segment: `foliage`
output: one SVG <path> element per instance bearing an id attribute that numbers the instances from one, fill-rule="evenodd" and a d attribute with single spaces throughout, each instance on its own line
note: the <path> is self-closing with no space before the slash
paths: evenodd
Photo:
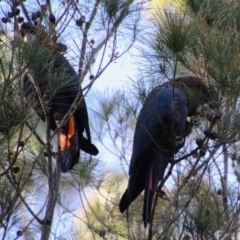
<path id="1" fill-rule="evenodd" d="M 60 7 L 48 0 L 45 5 L 37 1 L 35 5 L 22 1 L 13 1 L 4 5 L 1 29 L 0 60 L 1 77 L 0 86 L 0 152 L 1 156 L 0 207 L 0 232 L 2 239 L 13 239 L 22 236 L 29 240 L 32 236 L 43 239 L 149 239 L 237 239 L 239 235 L 239 201 L 240 161 L 239 152 L 239 70 L 239 28 L 240 4 L 236 1 L 219 0 L 215 1 L 182 0 L 180 6 L 172 5 L 163 9 L 157 9 L 152 17 L 144 17 L 146 25 L 141 25 L 145 3 L 140 1 L 108 0 L 86 1 L 61 1 Z M 201 78 L 214 89 L 211 105 L 213 115 L 207 117 L 203 114 L 199 116 L 190 136 L 186 140 L 185 145 L 175 156 L 175 161 L 168 168 L 155 196 L 152 212 L 153 219 L 146 230 L 142 226 L 142 195 L 133 202 L 126 215 L 120 214 L 118 207 L 119 199 L 125 190 L 134 129 L 139 110 L 152 88 L 174 77 L 193 75 Z M 97 102 L 90 112 L 91 130 L 101 149 L 108 154 L 94 158 L 82 153 L 80 161 L 70 173 L 62 175 L 58 172 L 58 165 L 54 158 L 54 140 L 56 133 L 51 132 L 31 108 L 38 102 L 31 93 L 26 99 L 22 76 L 31 68 L 39 78 L 52 80 L 49 89 L 51 95 L 66 85 L 64 71 L 60 70 L 51 75 L 52 61 L 56 53 L 66 54 L 70 62 L 78 71 L 79 80 L 83 85 L 83 93 L 86 97 L 91 88 L 110 64 L 116 61 L 132 47 L 138 39 L 136 46 L 139 54 L 136 58 L 137 73 L 134 79 L 125 80 L 125 86 L 113 92 L 107 91 L 97 93 Z M 114 158 L 124 174 L 106 173 L 105 166 L 100 162 Z M 20 15 L 24 16 L 24 22 L 32 22 L 34 27 L 25 32 L 18 31 L 21 23 Z M 216 132 L 214 140 L 207 132 Z M 39 92 L 38 97 L 43 99 L 43 94 Z M 15 8 L 20 10 L 19 17 Z M 44 110 L 44 105 L 37 107 Z"/>
<path id="2" fill-rule="evenodd" d="M 45 98 L 51 98 L 55 93 L 66 89 L 67 83 L 71 80 L 63 68 L 53 72 L 55 57 L 61 54 L 66 54 L 67 58 L 78 72 L 79 82 L 84 84 L 83 89 L 78 89 L 78 95 L 82 94 L 86 96 L 95 82 L 110 64 L 117 60 L 131 48 L 136 39 L 141 14 L 144 8 L 144 3 L 133 1 L 108 1 L 96 0 L 94 1 L 62 1 L 58 3 L 51 1 L 8 1 L 1 2 L 2 16 L 1 22 L 0 67 L 0 108 L 0 146 L 1 158 L 0 209 L 1 222 L 0 231 L 1 239 L 13 239 L 23 236 L 27 239 L 58 239 L 74 237 L 75 231 L 71 230 L 73 221 L 78 218 L 74 213 L 83 203 L 81 198 L 86 188 L 95 189 L 98 184 L 103 181 L 102 168 L 99 160 L 81 152 L 81 159 L 71 172 L 61 176 L 56 155 L 56 133 L 49 130 L 47 116 L 46 123 L 42 122 L 36 112 L 40 114 L 47 113 L 48 107 Z M 31 89 L 24 79 L 26 73 L 31 83 L 33 75 L 38 84 L 44 84 L 48 86 L 48 96 L 39 90 L 38 85 L 34 85 L 37 94 L 32 94 Z M 73 108 L 80 102 L 75 102 Z M 75 197 L 78 193 L 80 197 Z"/>
<path id="3" fill-rule="evenodd" d="M 175 162 L 170 165 L 163 180 L 159 185 L 159 191 L 163 186 L 164 194 L 156 194 L 155 201 L 152 211 L 153 219 L 145 233 L 141 232 L 139 220 L 134 218 L 137 212 L 142 211 L 142 198 L 138 199 L 132 203 L 129 212 L 129 232 L 128 239 L 226 239 L 235 238 L 239 235 L 239 210 L 238 206 L 239 196 L 239 158 L 238 154 L 239 148 L 239 75 L 239 30 L 238 26 L 239 6 L 238 1 L 190 1 L 183 0 L 179 10 L 173 6 L 157 10 L 137 46 L 140 54 L 137 60 L 138 74 L 135 80 L 131 79 L 124 91 L 124 95 L 128 96 L 125 100 L 130 108 L 133 116 L 137 117 L 139 108 L 152 88 L 161 83 L 180 76 L 193 75 L 201 78 L 208 84 L 215 89 L 212 93 L 213 100 L 209 103 L 218 120 L 211 122 L 211 118 L 202 115 L 198 117 L 199 124 L 194 127 L 191 135 L 186 141 L 185 145 L 175 157 Z M 117 122 L 111 122 L 111 117 L 115 116 L 118 111 L 111 107 L 111 113 L 102 125 L 101 129 L 113 129 Z M 113 151 L 121 161 L 123 155 L 129 155 L 129 149 L 125 149 L 124 154 L 119 155 L 119 151 Z M 207 134 L 209 130 L 215 132 L 217 137 L 213 138 Z M 199 145 L 198 139 L 202 139 L 202 146 Z M 121 133 L 126 132 L 126 128 L 122 128 Z M 99 135 L 100 140 L 103 135 Z M 130 156 L 124 162 L 129 160 Z"/>

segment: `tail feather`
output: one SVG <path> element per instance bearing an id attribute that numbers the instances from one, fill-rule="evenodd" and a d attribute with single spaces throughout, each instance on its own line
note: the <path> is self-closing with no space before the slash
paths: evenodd
<path id="1" fill-rule="evenodd" d="M 123 195 L 120 201 L 119 205 L 119 209 L 122 214 L 126 209 L 127 209 L 129 205 L 128 202 L 129 202 L 128 199 L 128 188 Z"/>
<path id="2" fill-rule="evenodd" d="M 79 162 L 80 154 L 80 153 L 78 150 L 77 152 L 72 158 L 71 165 L 69 169 L 70 170 Z"/>
<path id="3" fill-rule="evenodd" d="M 140 163 L 138 168 L 134 169 L 130 175 L 128 187 L 121 199 L 119 204 L 119 208 L 121 213 L 128 209 L 129 205 L 139 196 L 141 192 L 145 189 L 144 195 L 143 214 L 143 220 L 145 228 L 151 219 L 152 204 L 155 192 L 159 183 L 163 178 L 165 170 L 169 162 L 171 155 L 167 152 L 162 152 L 158 149 L 153 149 L 151 153 L 151 158 L 153 161 L 149 165 L 149 162 L 139 158 Z M 144 158 L 147 157 L 149 158 L 149 154 L 148 156 L 144 156 Z"/>
<path id="4" fill-rule="evenodd" d="M 71 116 L 68 120 L 66 128 L 65 126 L 60 129 L 58 133 L 59 151 L 59 156 L 61 163 L 61 169 L 63 173 L 67 172 L 67 171 L 72 169 L 75 164 L 77 164 L 79 157 L 78 136 L 76 129 L 75 121 L 73 116 Z"/>
<path id="5" fill-rule="evenodd" d="M 72 159 L 71 154 L 69 150 L 70 149 L 66 147 L 66 148 L 60 151 L 60 156 L 61 166 L 61 170 L 64 174 L 65 173 L 69 170 L 70 170 L 72 163 Z"/>
<path id="6" fill-rule="evenodd" d="M 89 154 L 94 155 L 94 156 L 98 154 L 99 152 L 96 146 L 93 144 L 88 140 L 83 137 L 80 137 L 79 140 L 79 145 L 80 149 L 84 151 Z"/>
<path id="7" fill-rule="evenodd" d="M 170 159 L 170 155 L 168 153 L 164 153 L 158 150 L 153 152 L 153 160 L 151 168 L 148 170 L 147 177 L 145 184 L 144 202 L 143 207 L 143 217 L 144 227 L 148 226 L 147 225 L 151 220 L 151 214 L 152 208 L 153 198 L 158 186 L 159 182 L 163 179 L 164 173 Z"/>
<path id="8" fill-rule="evenodd" d="M 157 187 L 159 180 L 159 176 L 156 175 L 158 175 L 155 170 L 154 172 L 153 166 L 152 166 L 148 174 L 148 181 L 146 181 L 144 196 L 143 215 L 144 227 L 146 227 L 148 222 L 150 222 L 151 213 L 152 207 L 153 197 L 157 188 Z"/>
<path id="9" fill-rule="evenodd" d="M 129 182 L 128 187 L 122 197 L 119 204 L 119 208 L 121 213 L 128 209 L 129 205 L 139 196 L 144 189 L 145 187 L 145 179 L 147 178 L 145 169 L 146 169 L 147 166 L 143 166 L 143 167 L 137 169 L 133 171 L 129 179 Z"/>
<path id="10" fill-rule="evenodd" d="M 143 214 L 143 219 L 144 227 L 146 228 L 148 223 L 151 221 L 151 214 L 153 198 L 155 192 L 152 191 L 148 188 L 149 189 L 145 190 L 144 197 Z"/>

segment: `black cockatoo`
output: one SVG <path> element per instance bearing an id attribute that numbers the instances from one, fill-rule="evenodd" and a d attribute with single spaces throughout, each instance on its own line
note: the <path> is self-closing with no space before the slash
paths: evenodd
<path id="1" fill-rule="evenodd" d="M 159 183 L 163 178 L 165 170 L 168 164 L 179 150 L 184 144 L 186 136 L 190 134 L 191 130 L 191 124 L 187 121 L 187 117 L 196 115 L 198 107 L 203 104 L 208 103 L 210 96 L 210 88 L 200 78 L 189 76 L 169 81 L 153 89 L 147 97 L 138 117 L 133 140 L 133 147 L 129 170 L 129 179 L 128 186 L 120 201 L 119 207 L 122 214 L 144 189 L 143 219 L 145 228 L 150 219 L 153 197 Z"/>
<path id="2" fill-rule="evenodd" d="M 51 64 L 49 58 L 49 68 L 43 70 L 45 71 L 38 71 L 38 66 L 33 66 L 29 68 L 29 73 L 24 75 L 24 88 L 26 96 L 32 98 L 31 102 L 35 102 L 33 108 L 44 122 L 45 120 L 45 115 L 41 106 L 38 95 L 36 93 L 35 83 L 38 87 L 43 97 L 49 90 L 50 97 L 49 108 L 50 128 L 54 131 L 57 127 L 63 117 L 67 114 L 80 89 L 81 92 L 80 81 L 77 74 L 66 58 L 60 52 L 54 52 L 51 57 Z M 91 142 L 91 138 L 88 119 L 88 114 L 86 104 L 82 92 L 78 99 L 79 104 L 75 108 L 74 114 L 68 114 L 68 119 L 59 130 L 57 134 L 58 138 L 59 152 L 59 158 L 61 162 L 61 169 L 64 173 L 72 169 L 74 165 L 78 163 L 79 159 L 79 150 L 82 150 L 92 155 L 98 155 L 98 149 Z M 63 80 L 56 81 L 58 77 Z M 82 135 L 85 131 L 86 138 Z M 54 84 L 56 85 L 56 89 L 54 89 Z"/>

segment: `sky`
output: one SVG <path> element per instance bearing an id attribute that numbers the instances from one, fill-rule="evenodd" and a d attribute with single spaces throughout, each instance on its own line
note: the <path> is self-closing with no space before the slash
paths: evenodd
<path id="1" fill-rule="evenodd" d="M 99 91 L 103 91 L 107 89 L 112 90 L 117 89 L 124 85 L 125 82 L 128 77 L 134 78 L 136 71 L 136 67 L 134 63 L 133 50 L 129 52 L 131 53 L 127 53 L 116 62 L 110 65 L 101 76 L 94 84 L 90 92 L 86 97 L 86 101 L 89 109 L 93 108 L 96 100 L 95 94 Z M 94 142 L 100 150 L 100 154 L 96 157 L 105 163 L 106 169 L 113 170 L 113 169 L 118 171 L 121 170 L 120 164 L 118 159 L 103 148 L 96 142 Z M 167 0 L 152 0 L 152 4 L 153 8 L 157 7 L 163 7 L 167 2 Z"/>
<path id="2" fill-rule="evenodd" d="M 136 67 L 134 64 L 134 59 L 131 53 L 132 51 L 131 49 L 130 53 L 127 53 L 115 63 L 110 65 L 105 71 L 100 78 L 94 85 L 92 90 L 95 91 L 101 91 L 107 88 L 114 89 L 118 88 L 123 85 L 124 81 L 127 77 L 133 77 L 136 72 Z M 168 0 L 152 0 L 151 2 L 152 10 L 153 12 L 156 7 L 164 7 L 164 6 L 167 2 L 171 2 Z"/>
<path id="3" fill-rule="evenodd" d="M 111 93 L 111 92 L 124 86 L 126 86 L 126 80 L 130 78 L 134 79 L 136 75 L 137 67 L 135 63 L 134 55 L 137 55 L 137 50 L 133 48 L 114 63 L 111 64 L 103 73 L 100 77 L 94 84 L 91 90 L 86 97 L 87 104 L 89 113 L 91 114 L 91 109 L 94 109 L 98 100 L 97 99 L 96 94 L 99 92 L 103 92 L 107 90 Z M 99 157 L 104 163 L 107 169 L 121 171 L 121 167 L 119 161 L 116 156 L 110 153 L 96 141 L 96 144 L 100 151 Z M 151 5 L 152 3 L 152 12 L 157 7 L 164 7 L 168 0 L 152 0 Z"/>
<path id="4" fill-rule="evenodd" d="M 115 63 L 111 64 L 105 71 L 101 77 L 97 80 L 86 99 L 90 111 L 94 107 L 97 100 L 95 94 L 99 91 L 103 91 L 107 89 L 111 92 L 112 90 L 120 88 L 126 84 L 126 80 L 130 77 L 134 79 L 136 72 L 137 67 L 134 60 L 133 54 L 136 50 L 134 49 L 127 53 Z M 96 142 L 97 146 L 100 150 L 99 158 L 103 161 L 107 169 L 111 170 L 122 171 L 122 167 L 120 164 L 119 159 L 115 156 L 107 151 L 106 149 Z M 165 0 L 153 0 L 152 3 L 153 9 L 157 7 L 163 7 L 169 1 Z M 235 178 L 232 180 L 235 181 Z"/>

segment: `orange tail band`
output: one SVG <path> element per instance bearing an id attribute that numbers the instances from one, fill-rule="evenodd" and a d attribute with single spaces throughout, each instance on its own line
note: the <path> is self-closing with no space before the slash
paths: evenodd
<path id="1" fill-rule="evenodd" d="M 68 121 L 68 133 L 67 135 L 62 133 L 61 129 L 58 133 L 59 145 L 61 150 L 64 150 L 65 148 L 70 146 L 70 139 L 75 133 L 75 125 L 74 118 L 75 117 L 71 116 Z"/>

